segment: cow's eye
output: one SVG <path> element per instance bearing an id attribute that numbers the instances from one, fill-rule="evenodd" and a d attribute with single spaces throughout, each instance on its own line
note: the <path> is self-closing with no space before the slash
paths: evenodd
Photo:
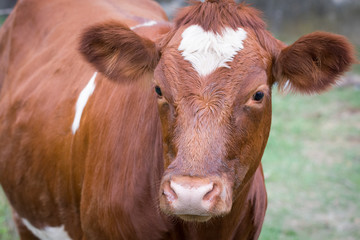
<path id="1" fill-rule="evenodd" d="M 159 86 L 155 86 L 155 91 L 159 97 L 162 97 L 162 92 L 160 87 Z"/>
<path id="2" fill-rule="evenodd" d="M 261 91 L 257 91 L 253 96 L 253 100 L 258 101 L 258 102 L 262 100 L 264 96 L 264 93 Z"/>

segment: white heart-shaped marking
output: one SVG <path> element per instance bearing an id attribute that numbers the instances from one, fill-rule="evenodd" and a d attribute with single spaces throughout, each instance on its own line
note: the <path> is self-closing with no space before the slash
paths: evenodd
<path id="1" fill-rule="evenodd" d="M 229 27 L 224 28 L 221 34 L 215 33 L 211 31 L 205 31 L 200 25 L 192 25 L 186 29 L 182 34 L 182 40 L 178 48 L 185 60 L 189 61 L 200 76 L 205 76 L 211 73 L 220 67 L 230 68 L 226 63 L 233 61 L 234 56 L 242 49 L 244 48 L 243 43 L 247 36 L 247 32 L 241 28 L 234 30 Z"/>

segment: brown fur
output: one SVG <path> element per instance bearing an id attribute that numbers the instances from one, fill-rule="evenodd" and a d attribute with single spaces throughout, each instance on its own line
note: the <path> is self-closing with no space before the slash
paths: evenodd
<path id="1" fill-rule="evenodd" d="M 108 78 L 113 80 L 126 79 L 132 80 L 137 79 L 145 73 L 153 70 L 156 66 L 159 60 L 160 56 L 154 43 L 148 39 L 142 38 L 132 31 L 126 26 L 114 21 L 103 24 L 86 29 L 82 37 L 80 48 L 80 52 L 85 56 L 87 60 L 91 63 L 101 72 L 105 74 Z"/>
<path id="2" fill-rule="evenodd" d="M 293 44 L 283 49 L 280 55 L 276 61 L 274 71 L 279 83 L 279 89 L 283 88 L 287 80 L 289 79 L 294 91 L 297 91 L 305 93 L 317 93 L 327 89 L 336 82 L 343 72 L 348 71 L 350 67 L 355 61 L 353 48 L 345 37 L 338 35 L 322 32 L 315 32 L 302 37 Z"/>
<path id="3" fill-rule="evenodd" d="M 176 27 L 180 27 L 180 26 L 197 24 L 203 27 L 204 30 L 217 32 L 226 26 L 230 26 L 234 29 L 240 26 L 247 28 L 263 30 L 266 25 L 260 17 L 260 13 L 259 11 L 244 4 L 237 4 L 230 0 L 225 0 L 223 1 L 209 1 L 202 3 L 199 1 L 193 1 L 191 6 L 183 8 L 177 15 L 174 20 Z"/>
<path id="4" fill-rule="evenodd" d="M 316 33 L 303 37 L 288 47 L 271 36 L 260 17 L 258 11 L 243 4 L 238 5 L 229 0 L 210 0 L 204 3 L 196 2 L 180 11 L 173 24 L 167 23 L 164 13 L 156 3 L 146 0 L 108 0 L 100 1 L 78 0 L 22 0 L 0 30 L 0 182 L 12 206 L 22 240 L 35 238 L 22 223 L 20 218 L 25 218 L 38 228 L 63 225 L 72 239 L 258 239 L 264 218 L 267 201 L 261 159 L 269 135 L 271 120 L 271 88 L 275 82 L 283 87 L 288 77 L 294 90 L 307 93 L 319 92 L 332 85 L 354 60 L 352 48 L 345 38 L 327 33 Z M 208 31 L 220 32 L 225 25 L 235 29 L 241 26 L 248 33 L 243 48 L 229 64 L 230 68 L 219 68 L 206 77 L 200 77 L 177 49 L 182 38 L 181 33 L 192 24 L 198 24 Z M 174 210 L 162 193 L 167 181 L 185 176 L 187 180 L 214 181 L 219 189 L 228 188 L 226 203 L 221 202 L 218 197 L 209 212 L 211 219 L 205 223 L 184 222 L 174 215 Z M 95 91 L 86 105 L 78 131 L 73 136 L 71 129 L 77 97 L 95 71 L 99 71 Z M 157 25 L 132 31 L 128 28 L 150 20 L 159 21 Z M 258 102 L 252 96 L 258 91 L 264 92 L 264 98 Z M 155 96 L 154 85 L 161 87 L 162 96 Z M 199 216 L 193 216 L 188 218 L 196 221 Z"/>

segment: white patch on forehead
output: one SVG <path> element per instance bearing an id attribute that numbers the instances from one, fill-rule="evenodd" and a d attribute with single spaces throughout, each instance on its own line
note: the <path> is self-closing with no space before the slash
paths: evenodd
<path id="1" fill-rule="evenodd" d="M 72 133 L 75 134 L 78 129 L 80 125 L 80 121 L 81 119 L 82 113 L 86 105 L 89 98 L 93 93 L 95 89 L 95 81 L 97 73 L 96 71 L 94 74 L 87 85 L 86 86 L 81 92 L 78 98 L 76 105 L 76 111 L 74 119 L 72 126 Z"/>
<path id="2" fill-rule="evenodd" d="M 21 219 L 23 223 L 32 233 L 34 235 L 41 240 L 72 240 L 66 231 L 65 232 L 64 225 L 57 227 L 46 227 L 42 229 L 39 229 L 35 227 L 27 220 L 23 218 Z"/>
<path id="3" fill-rule="evenodd" d="M 203 28 L 198 25 L 192 25 L 185 30 L 182 34 L 182 40 L 179 46 L 178 50 L 182 52 L 184 59 L 189 61 L 200 76 L 205 76 L 211 73 L 220 67 L 230 68 L 226 63 L 233 61 L 234 56 L 242 49 L 244 48 L 243 43 L 247 36 L 247 32 L 241 28 L 234 30 L 231 28 L 227 27 L 223 29 L 222 34 L 215 33 L 211 31 L 204 31 Z"/>
<path id="4" fill-rule="evenodd" d="M 146 27 L 156 25 L 157 23 L 158 22 L 152 20 L 132 27 L 129 29 L 133 30 L 141 27 Z"/>

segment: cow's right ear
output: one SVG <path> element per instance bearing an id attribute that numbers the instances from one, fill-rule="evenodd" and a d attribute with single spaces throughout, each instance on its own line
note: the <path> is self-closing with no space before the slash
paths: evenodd
<path id="1" fill-rule="evenodd" d="M 124 25 L 118 22 L 111 21 L 88 28 L 82 35 L 79 49 L 82 54 L 97 70 L 105 75 L 110 79 L 116 81 L 127 81 L 137 79 L 147 73 L 153 72 L 160 58 L 160 53 L 157 49 L 156 45 L 153 41 L 141 37 Z"/>

